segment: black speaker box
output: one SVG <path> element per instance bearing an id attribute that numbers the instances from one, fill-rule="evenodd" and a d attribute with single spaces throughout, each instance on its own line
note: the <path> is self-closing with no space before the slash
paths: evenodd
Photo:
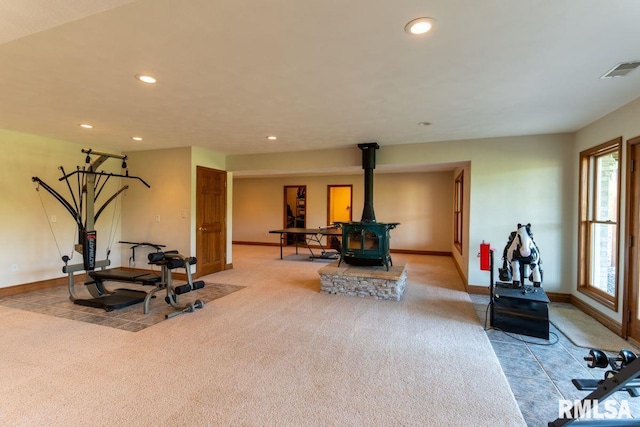
<path id="1" fill-rule="evenodd" d="M 518 288 L 512 288 L 493 286 L 493 299 L 490 312 L 490 323 L 492 327 L 508 332 L 549 340 L 549 331 L 548 298 L 542 287 L 527 286 Z"/>

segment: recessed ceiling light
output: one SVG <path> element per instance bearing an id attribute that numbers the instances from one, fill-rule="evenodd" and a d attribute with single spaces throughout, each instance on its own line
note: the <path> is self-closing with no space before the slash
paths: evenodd
<path id="1" fill-rule="evenodd" d="M 156 79 L 150 75 L 138 74 L 134 76 L 136 77 L 135 78 L 145 83 L 152 84 L 156 83 Z"/>
<path id="2" fill-rule="evenodd" d="M 419 122 L 418 125 L 421 126 L 429 126 L 432 124 L 429 122 L 423 121 L 425 122 Z"/>
<path id="3" fill-rule="evenodd" d="M 90 129 L 94 127 L 93 126 L 89 124 L 83 123 L 84 124 L 80 124 L 79 126 L 86 129 Z"/>
<path id="4" fill-rule="evenodd" d="M 144 139 L 141 137 L 134 136 L 133 138 L 132 136 L 132 140 L 138 141 L 142 141 Z"/>
<path id="5" fill-rule="evenodd" d="M 411 21 L 405 25 L 405 32 L 410 35 L 420 35 L 424 34 L 428 32 L 432 29 L 436 22 L 433 18 L 427 17 L 421 17 Z"/>
<path id="6" fill-rule="evenodd" d="M 269 140 L 277 140 L 277 137 L 275 136 L 267 136 L 266 138 Z"/>

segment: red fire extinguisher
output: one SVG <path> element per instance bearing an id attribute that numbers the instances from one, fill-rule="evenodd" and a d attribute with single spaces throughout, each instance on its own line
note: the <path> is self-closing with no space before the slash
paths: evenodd
<path id="1" fill-rule="evenodd" d="M 490 244 L 483 241 L 480 245 L 480 269 L 484 271 L 488 271 L 491 269 L 490 256 Z"/>

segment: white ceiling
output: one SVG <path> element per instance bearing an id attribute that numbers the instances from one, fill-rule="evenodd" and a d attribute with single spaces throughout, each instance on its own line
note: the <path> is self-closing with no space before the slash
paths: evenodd
<path id="1" fill-rule="evenodd" d="M 640 59 L 640 3 L 636 0 L 394 0 L 73 0 L 0 0 L 0 128 L 124 151 L 201 145 L 226 154 L 273 152 L 343 147 L 374 140 L 383 145 L 516 135 L 573 132 L 640 96 L 640 69 L 617 79 L 599 79 L 617 63 Z M 437 19 L 438 25 L 427 37 L 409 37 L 403 29 L 408 20 L 425 15 Z M 151 73 L 159 80 L 153 87 L 134 80 L 136 73 Z M 93 130 L 80 129 L 78 123 L 93 123 Z M 267 142 L 266 135 L 278 135 L 277 142 Z M 136 134 L 145 138 L 142 143 L 129 139 Z M 422 121 L 432 122 L 432 126 L 417 126 Z"/>

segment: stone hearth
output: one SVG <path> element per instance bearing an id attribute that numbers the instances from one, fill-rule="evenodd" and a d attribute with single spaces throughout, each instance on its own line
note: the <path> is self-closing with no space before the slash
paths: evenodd
<path id="1" fill-rule="evenodd" d="M 363 297 L 376 299 L 400 301 L 406 287 L 406 264 L 390 266 L 388 272 L 384 266 L 367 267 L 342 264 L 339 268 L 337 260 L 328 265 L 323 267 L 319 271 L 321 282 L 320 293 Z"/>

